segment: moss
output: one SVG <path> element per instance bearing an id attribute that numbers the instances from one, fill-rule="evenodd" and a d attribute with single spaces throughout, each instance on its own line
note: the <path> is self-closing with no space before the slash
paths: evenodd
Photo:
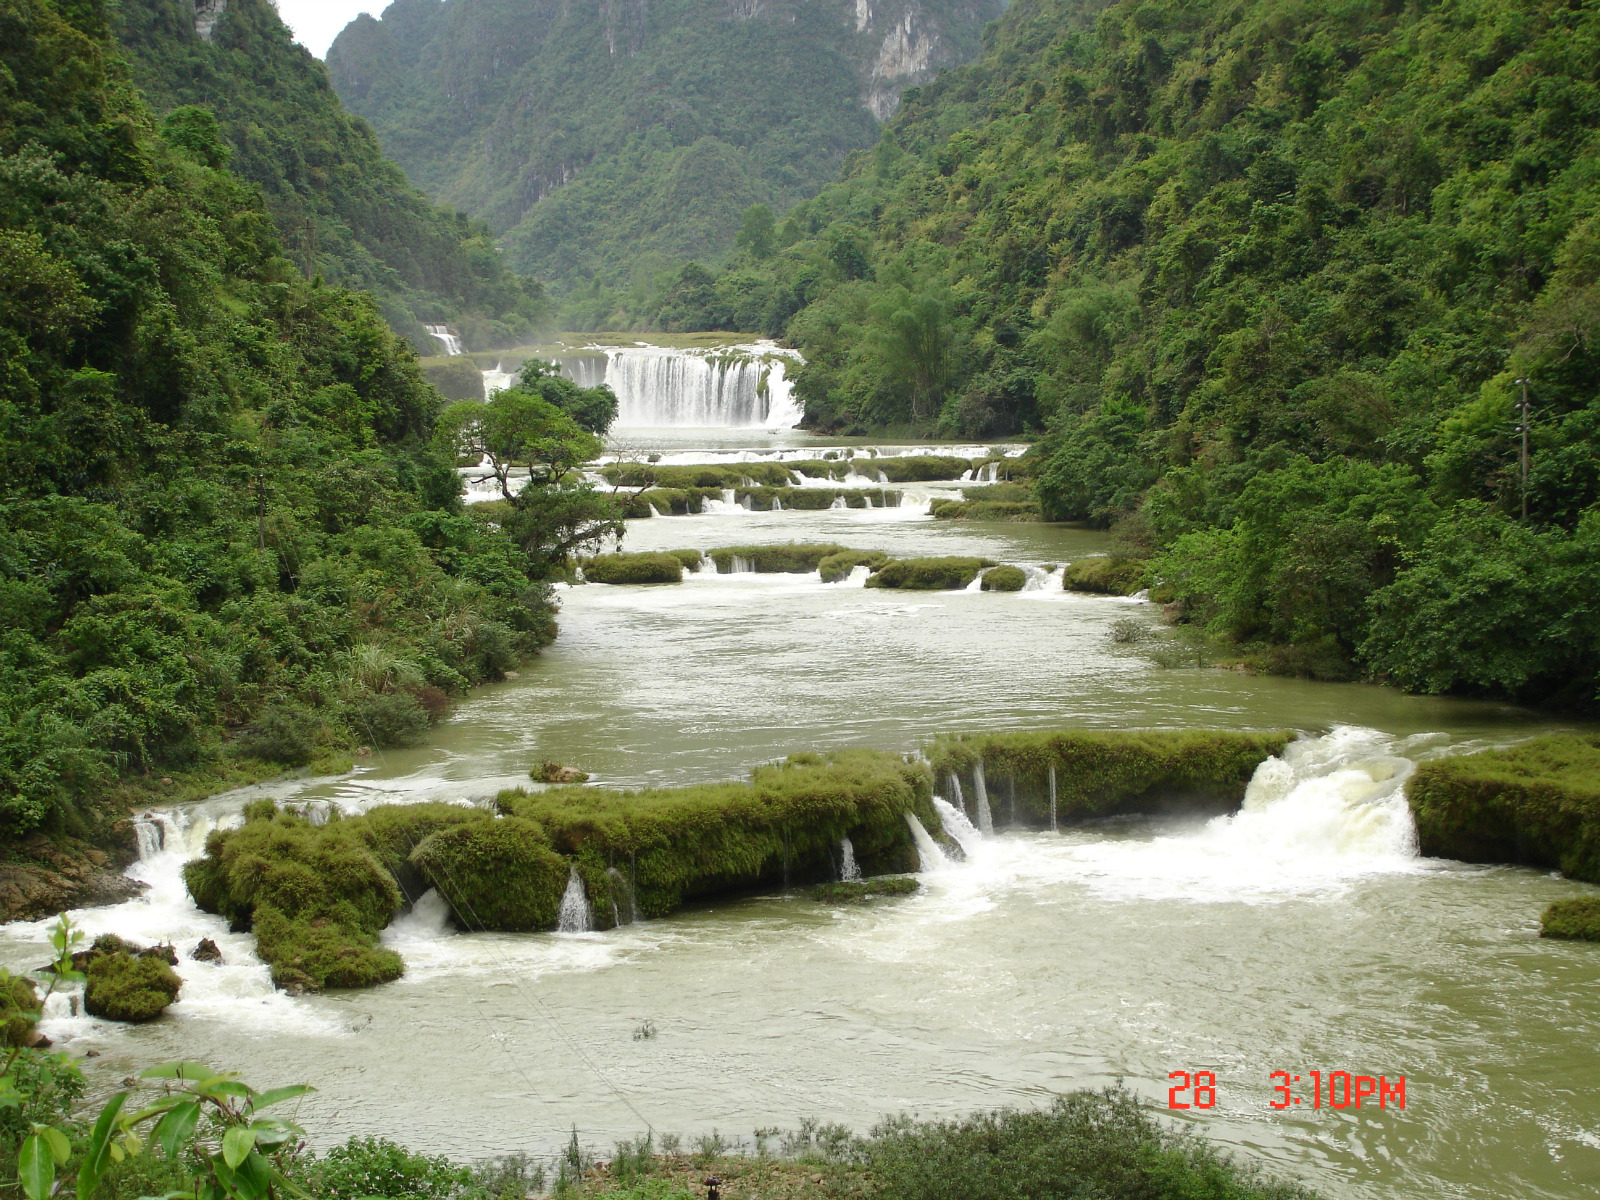
<path id="1" fill-rule="evenodd" d="M 1089 557 L 1068 564 L 1063 571 L 1063 590 L 1097 594 L 1125 596 L 1134 594 L 1143 587 L 1147 569 L 1146 563 L 1142 560 L 1107 557 Z"/>
<path id="2" fill-rule="evenodd" d="M 903 483 L 956 480 L 975 466 L 973 460 L 952 456 L 906 456 L 896 457 L 856 458 L 850 463 L 856 473 L 872 478 L 881 474 L 889 483 Z"/>
<path id="3" fill-rule="evenodd" d="M 258 955 L 270 964 L 274 984 L 292 992 L 309 992 L 332 988 L 370 987 L 400 978 L 404 965 L 398 953 L 376 944 L 371 936 L 331 918 L 307 917 L 291 919 L 271 904 L 259 904 L 254 911 L 253 931 L 256 937 Z"/>
<path id="4" fill-rule="evenodd" d="M 9 1047 L 27 1046 L 33 1038 L 40 1009 L 40 998 L 32 981 L 22 976 L 8 976 L 0 980 L 0 1044 Z"/>
<path id="5" fill-rule="evenodd" d="M 679 549 L 666 552 L 678 560 L 686 571 L 698 571 L 705 556 L 703 551 L 696 549 Z"/>
<path id="6" fill-rule="evenodd" d="M 158 956 L 132 954 L 120 950 L 94 956 L 88 966 L 84 1005 L 90 1015 L 111 1020 L 136 1023 L 154 1020 L 179 996 L 181 981 L 168 963 Z"/>
<path id="7" fill-rule="evenodd" d="M 714 561 L 719 573 L 733 572 L 736 558 L 747 562 L 757 573 L 807 573 L 817 570 L 822 559 L 848 552 L 845 547 L 832 544 L 789 544 L 722 547 L 708 551 L 707 555 Z"/>
<path id="8" fill-rule="evenodd" d="M 882 897 L 902 896 L 917 893 L 921 884 L 916 878 L 905 876 L 890 876 L 876 879 L 831 883 L 819 885 L 810 890 L 810 896 L 819 901 L 831 903 L 859 903 Z"/>
<path id="9" fill-rule="evenodd" d="M 1595 941 L 1600 942 L 1600 897 L 1581 897 L 1554 902 L 1547 907 L 1541 917 L 1541 937 Z"/>
<path id="10" fill-rule="evenodd" d="M 992 560 L 960 557 L 893 560 L 886 563 L 867 580 L 866 586 L 870 587 L 913 590 L 946 590 L 963 588 L 969 585 L 983 569 L 997 565 Z"/>
<path id="11" fill-rule="evenodd" d="M 815 511 L 829 509 L 841 498 L 846 508 L 863 509 L 874 507 L 899 507 L 902 497 L 900 492 L 887 489 L 786 488 L 757 487 L 735 489 L 736 501 L 757 510 L 769 510 L 775 508 Z"/>
<path id="12" fill-rule="evenodd" d="M 672 466 L 655 464 L 627 463 L 608 464 L 600 469 L 601 476 L 614 486 L 709 490 L 755 486 L 788 487 L 794 480 L 789 467 L 781 463 L 743 463 L 729 466 L 705 465 Z"/>
<path id="13" fill-rule="evenodd" d="M 553 851 L 544 829 L 534 821 L 515 816 L 464 824 L 430 835 L 412 854 L 412 861 L 447 901 L 459 925 L 467 929 L 524 932 L 554 928 L 569 874 L 569 863 Z"/>
<path id="14" fill-rule="evenodd" d="M 703 511 L 705 498 L 720 499 L 723 489 L 718 488 L 653 488 L 635 493 L 621 494 L 615 497 L 622 507 L 624 517 L 632 519 L 648 518 L 658 514 L 680 516 L 697 514 Z"/>
<path id="15" fill-rule="evenodd" d="M 866 566 L 873 570 L 879 569 L 889 560 L 889 556 L 881 551 L 843 551 L 820 559 L 816 567 L 823 583 L 835 583 L 847 578 L 853 569 L 858 566 Z"/>
<path id="16" fill-rule="evenodd" d="M 1042 521 L 1042 515 L 1038 503 L 1033 501 L 1021 501 L 1011 502 L 935 500 L 930 506 L 930 513 L 935 519 L 1025 522 Z"/>
<path id="17" fill-rule="evenodd" d="M 966 794 L 971 796 L 971 776 L 979 760 L 985 765 L 991 809 L 997 822 L 1015 818 L 1020 824 L 1049 825 L 1049 771 L 1055 768 L 1058 821 L 1120 813 L 1184 810 L 1227 811 L 1237 807 L 1257 765 L 1282 751 L 1295 736 L 1292 732 L 1244 733 L 1199 730 L 1126 732 L 1063 730 L 942 737 L 926 748 L 928 757 L 939 780 L 953 773 L 963 777 Z"/>
<path id="18" fill-rule="evenodd" d="M 534 781 L 550 784 L 565 784 L 586 782 L 589 777 L 588 773 L 552 760 L 546 760 L 529 770 L 529 775 Z"/>
<path id="19" fill-rule="evenodd" d="M 1573 735 L 1541 737 L 1506 749 L 1448 758 L 1422 764 L 1408 782 L 1407 793 L 1423 854 L 1477 862 L 1519 863 L 1559 870 L 1573 878 L 1600 883 L 1600 738 Z"/>
<path id="20" fill-rule="evenodd" d="M 669 553 L 646 552 L 642 553 L 614 553 L 583 560 L 581 564 L 587 582 L 606 584 L 640 584 L 681 583 L 684 567 L 680 559 Z"/>
<path id="21" fill-rule="evenodd" d="M 982 577 L 982 591 L 1018 592 L 1022 590 L 1026 583 L 1027 577 L 1023 570 L 1015 566 L 1003 565 L 986 570 Z"/>

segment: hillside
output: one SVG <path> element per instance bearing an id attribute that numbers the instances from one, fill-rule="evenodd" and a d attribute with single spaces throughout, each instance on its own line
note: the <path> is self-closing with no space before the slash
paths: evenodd
<path id="1" fill-rule="evenodd" d="M 875 151 L 790 216 L 807 237 L 767 257 L 748 253 L 694 290 L 682 327 L 760 328 L 788 335 L 809 360 L 797 383 L 813 428 L 862 430 L 904 423 L 969 437 L 1038 431 L 1038 494 L 1048 516 L 1116 526 L 1191 620 L 1262 667 L 1327 677 L 1370 676 L 1413 687 L 1593 706 L 1600 677 L 1600 616 L 1591 597 L 1600 554 L 1599 292 L 1600 14 L 1556 0 L 1474 0 L 1431 6 L 1124 0 L 1100 13 L 1074 0 L 1023 0 L 998 23 L 980 60 L 910 94 Z M 1531 381 L 1531 466 L 1522 488 L 1516 410 L 1523 375 Z"/>
<path id="2" fill-rule="evenodd" d="M 331 282 L 373 293 L 391 326 L 426 354 L 438 353 L 438 344 L 421 325 L 445 322 L 457 328 L 469 348 L 514 344 L 543 322 L 547 309 L 538 285 L 519 280 L 504 268 L 487 227 L 430 203 L 384 155 L 369 127 L 343 109 L 322 65 L 296 43 L 268 0 L 239 0 L 203 9 L 197 18 L 192 0 L 124 0 L 116 9 L 117 34 L 130 59 L 134 81 L 157 115 L 191 104 L 212 108 L 221 123 L 234 172 L 260 187 L 288 257 L 308 276 L 319 272 Z"/>
<path id="3" fill-rule="evenodd" d="M 639 284 L 686 259 L 718 260 L 732 245 L 744 210 L 757 202 L 781 210 L 835 178 L 847 154 L 874 141 L 878 118 L 891 114 L 901 89 L 977 52 L 979 29 L 1001 10 L 997 0 L 669 0 L 594 0 L 558 5 L 545 0 L 397 0 L 378 18 L 359 16 L 338 38 L 327 56 L 330 75 L 346 105 L 370 121 L 397 162 L 434 198 L 485 219 L 499 233 L 515 268 L 568 288 L 581 283 Z"/>

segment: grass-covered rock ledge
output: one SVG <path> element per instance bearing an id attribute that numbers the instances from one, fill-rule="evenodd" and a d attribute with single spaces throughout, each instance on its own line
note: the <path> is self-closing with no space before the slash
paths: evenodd
<path id="1" fill-rule="evenodd" d="M 1533 739 L 1512 747 L 1422 763 L 1407 784 L 1407 794 L 1417 827 L 1420 848 L 1423 854 L 1474 862 L 1515 863 L 1560 870 L 1572 878 L 1600 884 L 1600 737 L 1558 735 Z"/>
<path id="2" fill-rule="evenodd" d="M 1236 808 L 1257 765 L 1280 752 L 1297 736 L 1291 732 L 1057 730 L 951 736 L 938 739 L 925 751 L 939 782 L 956 774 L 970 803 L 976 797 L 979 765 L 995 822 L 1045 826 L 1050 823 L 1052 783 L 1058 822 L 1115 814 L 1168 812 L 1176 810 L 1223 812 Z"/>

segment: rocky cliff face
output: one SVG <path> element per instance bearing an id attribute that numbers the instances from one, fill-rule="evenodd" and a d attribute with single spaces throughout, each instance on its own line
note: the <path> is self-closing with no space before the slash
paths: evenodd
<path id="1" fill-rule="evenodd" d="M 902 91 L 977 53 L 982 25 L 1000 13 L 1000 0 L 395 0 L 379 19 L 360 16 L 336 39 L 326 63 L 344 104 L 367 119 L 412 179 L 440 200 L 488 221 L 502 234 L 515 266 L 560 282 L 631 272 L 642 259 L 714 258 L 731 245 L 742 207 L 761 200 L 779 210 L 813 193 L 836 175 L 848 153 L 872 144 L 878 122 L 893 114 Z"/>

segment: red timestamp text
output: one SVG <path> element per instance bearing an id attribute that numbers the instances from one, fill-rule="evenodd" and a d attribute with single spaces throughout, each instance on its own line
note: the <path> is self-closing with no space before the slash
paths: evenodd
<path id="1" fill-rule="evenodd" d="M 1346 1109 L 1376 1106 L 1381 1109 L 1406 1107 L 1406 1077 L 1360 1075 L 1345 1071 L 1308 1070 L 1303 1075 L 1277 1070 L 1269 1075 L 1275 1097 L 1269 1106 L 1278 1110 L 1298 1107 Z M 1194 1071 L 1177 1070 L 1169 1073 L 1168 1108 L 1177 1110 L 1214 1108 L 1217 1104 L 1218 1088 L 1215 1072 L 1205 1070 Z"/>

